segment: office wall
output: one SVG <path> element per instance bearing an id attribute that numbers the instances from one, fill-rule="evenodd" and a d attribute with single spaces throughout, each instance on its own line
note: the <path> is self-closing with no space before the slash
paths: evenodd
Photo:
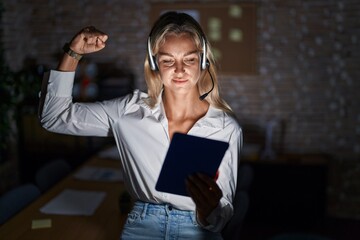
<path id="1" fill-rule="evenodd" d="M 360 93 L 360 68 L 360 3 L 355 0 L 322 0 L 304 1 L 264 0 L 248 1 L 227 1 L 233 4 L 242 3 L 255 3 L 257 7 L 257 46 L 256 50 L 257 62 L 257 74 L 241 75 L 221 75 L 222 92 L 224 97 L 233 108 L 246 134 L 245 139 L 251 141 L 253 125 L 258 133 L 263 134 L 267 122 L 275 121 L 274 130 L 275 148 L 278 152 L 304 154 L 325 154 L 331 157 L 330 168 L 330 186 L 328 190 L 330 200 L 335 206 L 333 210 L 337 215 L 359 217 L 360 181 L 358 177 L 360 173 Z M 105 50 L 87 57 L 88 60 L 95 62 L 113 62 L 120 68 L 134 72 L 137 88 L 146 89 L 143 77 L 143 62 L 145 55 L 146 39 L 150 29 L 149 17 L 152 4 L 159 1 L 142 0 L 122 1 L 108 0 L 104 1 L 94 0 L 83 1 L 59 0 L 13 1 L 4 0 L 5 11 L 3 22 L 3 38 L 6 59 L 14 71 L 21 70 L 25 58 L 32 57 L 40 64 L 56 67 L 57 58 L 64 43 L 70 40 L 73 35 L 84 26 L 93 25 L 107 33 L 110 38 Z M 195 1 L 206 4 L 219 3 L 224 1 Z"/>

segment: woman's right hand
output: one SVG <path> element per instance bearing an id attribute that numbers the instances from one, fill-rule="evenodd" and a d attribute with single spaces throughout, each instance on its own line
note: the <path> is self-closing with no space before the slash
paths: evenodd
<path id="1" fill-rule="evenodd" d="M 99 51 L 105 47 L 105 42 L 107 41 L 108 37 L 107 35 L 99 30 L 92 26 L 88 26 L 90 27 L 86 27 L 76 34 L 69 44 L 70 48 L 70 49 L 79 54 L 86 54 L 95 52 Z"/>
<path id="2" fill-rule="evenodd" d="M 70 49 L 76 53 L 82 55 L 91 53 L 99 51 L 105 47 L 105 42 L 107 41 L 108 37 L 106 34 L 98 30 L 95 27 L 91 26 L 90 27 L 86 27 L 76 34 L 73 38 L 69 44 Z M 63 57 L 60 62 L 57 69 L 60 71 L 75 71 L 78 64 L 78 60 L 70 56 L 66 53 L 64 53 Z"/>

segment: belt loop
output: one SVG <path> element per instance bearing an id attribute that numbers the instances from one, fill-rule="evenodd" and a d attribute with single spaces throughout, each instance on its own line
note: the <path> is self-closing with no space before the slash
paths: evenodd
<path id="1" fill-rule="evenodd" d="M 197 215 L 196 211 L 194 212 L 190 211 L 192 212 L 189 212 L 189 214 L 192 220 L 193 224 L 198 225 L 197 219 Z"/>
<path id="2" fill-rule="evenodd" d="M 149 203 L 143 203 L 143 210 L 141 216 L 142 219 L 144 219 L 147 213 L 147 211 Z"/>
<path id="3" fill-rule="evenodd" d="M 166 205 L 162 205 L 164 206 L 164 211 L 165 209 L 166 216 L 170 216 L 170 214 L 173 209 L 172 205 L 168 204 L 164 204 Z"/>

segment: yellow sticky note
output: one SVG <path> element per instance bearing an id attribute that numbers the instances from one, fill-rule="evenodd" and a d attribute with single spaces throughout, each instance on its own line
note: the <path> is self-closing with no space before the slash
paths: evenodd
<path id="1" fill-rule="evenodd" d="M 52 222 L 51 219 L 38 219 L 36 220 L 32 220 L 32 229 L 51 228 L 50 227 L 52 226 Z"/>

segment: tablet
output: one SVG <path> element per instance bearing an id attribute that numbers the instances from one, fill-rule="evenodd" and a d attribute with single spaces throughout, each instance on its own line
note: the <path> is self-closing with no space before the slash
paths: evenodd
<path id="1" fill-rule="evenodd" d="M 155 188 L 158 191 L 170 193 L 179 195 L 188 196 L 186 189 L 185 181 L 188 176 L 197 173 L 202 173 L 212 177 L 215 177 L 217 171 L 223 158 L 225 153 L 228 148 L 229 144 L 226 142 L 205 138 L 179 133 L 175 133 L 171 142 L 158 178 Z"/>

